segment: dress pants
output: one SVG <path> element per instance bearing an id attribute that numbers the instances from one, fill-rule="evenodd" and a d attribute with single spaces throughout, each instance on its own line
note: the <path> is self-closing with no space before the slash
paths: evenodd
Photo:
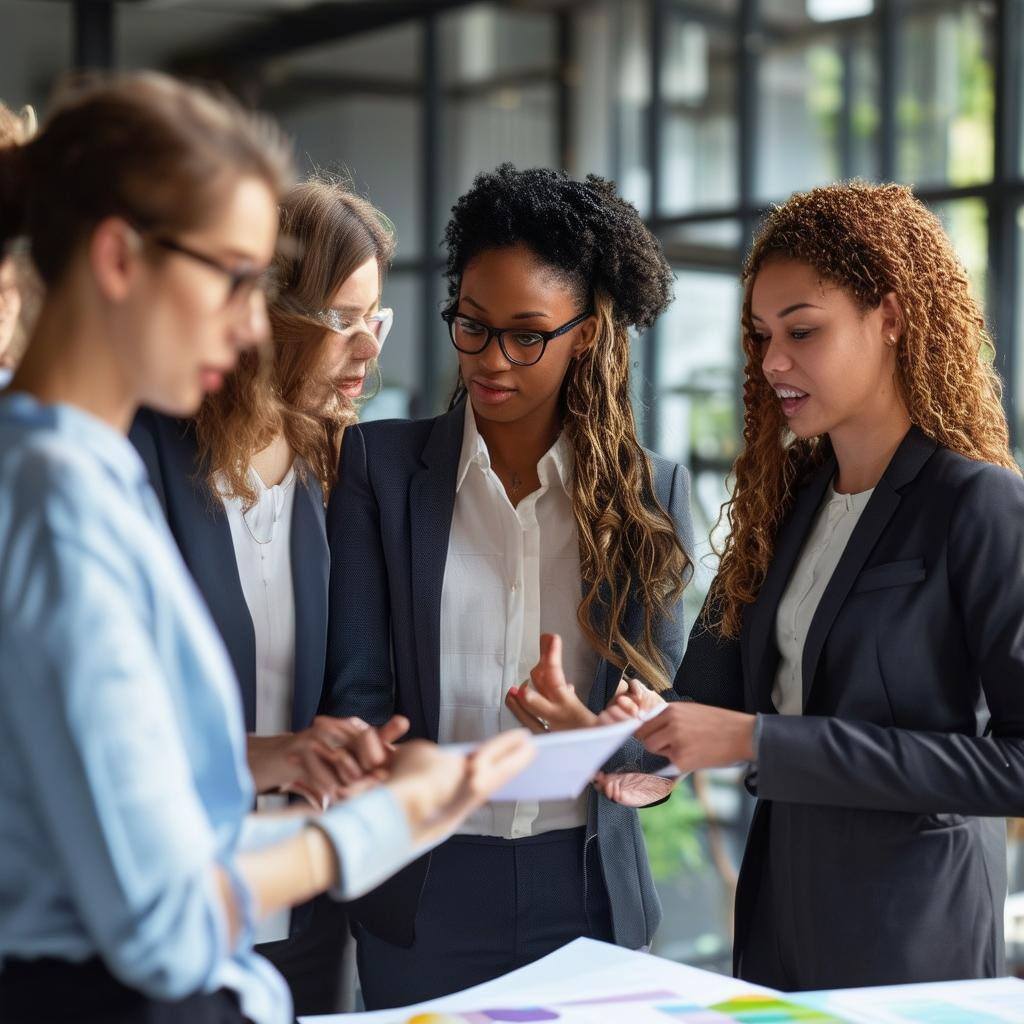
<path id="1" fill-rule="evenodd" d="M 313 901 L 309 924 L 293 938 L 258 944 L 255 951 L 270 960 L 287 981 L 292 994 L 296 1016 L 336 1013 L 351 1009 L 346 1003 L 353 979 L 345 979 L 345 955 L 350 939 L 348 915 L 345 905 L 323 895 Z"/>
<path id="2" fill-rule="evenodd" d="M 414 944 L 406 949 L 386 942 L 362 928 L 356 928 L 358 969 L 366 1009 L 402 1006 L 447 994 L 487 981 L 538 959 L 580 936 L 613 941 L 610 910 L 595 841 L 589 844 L 587 870 L 584 866 L 584 828 L 553 831 L 513 841 L 495 837 L 455 836 L 433 851 L 416 918 Z"/>
<path id="3" fill-rule="evenodd" d="M 0 1020 L 5 1024 L 246 1024 L 234 994 L 224 990 L 211 994 L 197 994 L 181 1000 L 167 1001 L 150 998 L 116 980 L 98 957 L 79 963 L 44 958 L 37 960 L 8 960 L 0 973 Z"/>

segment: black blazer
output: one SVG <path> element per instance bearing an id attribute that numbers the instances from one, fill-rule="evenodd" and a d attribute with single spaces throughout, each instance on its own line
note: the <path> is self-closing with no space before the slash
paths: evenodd
<path id="1" fill-rule="evenodd" d="M 953 454 L 912 427 L 868 502 L 813 616 L 803 653 L 804 717 L 776 715 L 770 697 L 779 657 L 773 634 L 778 605 L 837 465 L 832 457 L 802 485 L 776 539 L 775 556 L 757 599 L 745 612 L 738 641 L 721 641 L 704 628 L 702 612 L 676 680 L 677 692 L 701 701 L 762 713 L 757 764 L 751 787 L 759 798 L 741 871 L 736 908 L 734 970 L 743 977 L 746 962 L 763 956 L 749 944 L 765 940 L 756 917 L 771 902 L 780 948 L 796 951 L 779 979 L 757 979 L 788 988 L 828 988 L 991 976 L 1003 973 L 1003 903 L 1006 889 L 1005 816 L 1024 814 L 1024 481 L 1008 470 Z"/>
<path id="2" fill-rule="evenodd" d="M 327 666 L 323 711 L 336 715 L 357 715 L 377 725 L 397 711 L 411 719 L 410 736 L 437 740 L 439 719 L 441 598 L 463 435 L 465 403 L 432 420 L 374 422 L 349 428 L 344 436 L 339 482 L 328 506 L 327 521 L 332 560 Z M 590 793 L 587 839 L 596 837 L 611 903 L 616 942 L 634 948 L 649 944 L 661 916 L 636 812 Z M 363 925 L 394 944 L 412 945 L 415 912 L 429 858 L 423 858 L 352 909 Z M 693 551 L 687 472 L 676 464 L 651 455 L 656 495 L 675 522 L 685 549 Z M 658 633 L 658 645 L 674 671 L 681 661 L 685 637 L 681 600 Z M 618 684 L 622 670 L 602 659 L 590 697 L 591 710 L 602 710 Z M 631 740 L 608 766 L 609 770 L 644 770 L 665 763 L 649 757 L 637 740 Z M 634 600 L 626 613 L 624 628 L 637 637 L 642 626 L 642 608 Z"/>
<path id="3" fill-rule="evenodd" d="M 138 414 L 129 435 L 146 464 L 152 484 L 165 511 L 170 529 L 223 637 L 239 681 L 247 731 L 255 732 L 256 677 L 254 628 L 242 590 L 224 505 L 212 495 L 205 481 L 206 470 L 198 464 L 197 442 L 192 422 L 175 419 L 144 410 Z M 322 693 L 326 640 L 329 561 L 321 486 L 309 476 L 297 481 L 290 539 L 295 607 L 295 662 L 292 730 L 308 728 L 317 710 Z"/>

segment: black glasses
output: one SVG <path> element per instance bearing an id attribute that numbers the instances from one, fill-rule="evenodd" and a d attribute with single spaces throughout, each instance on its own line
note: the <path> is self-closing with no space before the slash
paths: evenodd
<path id="1" fill-rule="evenodd" d="M 219 272 L 228 279 L 229 285 L 226 305 L 237 303 L 241 305 L 248 301 L 256 291 L 261 291 L 269 302 L 275 294 L 275 287 L 269 267 L 261 269 L 253 269 L 249 268 L 237 270 L 223 264 L 215 258 L 200 252 L 169 238 L 160 236 L 155 237 L 149 239 L 156 245 L 166 250 L 189 258 Z"/>
<path id="2" fill-rule="evenodd" d="M 492 338 L 497 338 L 499 348 L 507 360 L 514 365 L 531 366 L 540 360 L 549 342 L 573 329 L 593 314 L 593 309 L 581 314 L 555 330 L 543 331 L 534 329 L 526 330 L 519 328 L 494 328 L 450 309 L 441 313 L 442 319 L 448 324 L 450 339 L 456 349 L 467 354 L 478 354 L 486 349 Z"/>

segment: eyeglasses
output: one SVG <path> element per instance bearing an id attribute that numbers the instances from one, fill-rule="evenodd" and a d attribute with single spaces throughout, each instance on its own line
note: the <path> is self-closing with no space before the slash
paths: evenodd
<path id="1" fill-rule="evenodd" d="M 334 308 L 327 309 L 308 314 L 332 331 L 340 335 L 351 336 L 360 326 L 374 337 L 379 347 L 381 348 L 393 325 L 395 312 L 389 308 L 381 308 L 365 317 L 356 316 Z"/>
<path id="2" fill-rule="evenodd" d="M 510 363 L 521 366 L 532 366 L 541 359 L 549 342 L 573 329 L 593 314 L 593 309 L 581 314 L 570 321 L 551 331 L 525 330 L 518 328 L 495 328 L 463 315 L 452 308 L 441 313 L 442 319 L 448 324 L 450 339 L 456 349 L 467 354 L 479 354 L 486 349 L 492 338 L 496 338 L 501 352 Z"/>
<path id="3" fill-rule="evenodd" d="M 170 238 L 159 236 L 149 236 L 152 243 L 170 252 L 187 257 L 218 272 L 227 278 L 229 283 L 228 295 L 225 305 L 244 305 L 257 291 L 262 292 L 268 302 L 276 296 L 276 287 L 270 267 L 259 269 L 236 269 L 226 266 L 213 257 L 193 249 Z"/>

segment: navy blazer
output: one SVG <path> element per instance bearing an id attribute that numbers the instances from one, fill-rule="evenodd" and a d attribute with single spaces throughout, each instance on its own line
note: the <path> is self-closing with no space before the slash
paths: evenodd
<path id="1" fill-rule="evenodd" d="M 443 416 L 423 421 L 379 421 L 348 428 L 343 442 L 339 482 L 328 506 L 327 523 L 332 558 L 327 663 L 323 710 L 333 715 L 357 715 L 377 725 L 398 711 L 411 720 L 410 736 L 437 740 L 439 724 L 441 599 L 463 436 L 465 402 Z M 588 810 L 587 843 L 596 838 L 610 899 L 616 942 L 635 949 L 649 944 L 660 919 L 660 907 L 650 874 L 637 812 L 611 802 L 591 791 Z M 425 857 L 362 902 L 352 914 L 379 936 L 400 945 L 412 945 L 414 913 L 427 868 Z M 656 497 L 672 518 L 686 551 L 693 552 L 688 475 L 684 468 L 650 453 Z M 673 673 L 682 658 L 685 635 L 681 600 L 657 632 L 658 645 Z M 622 670 L 602 658 L 588 704 L 596 712 L 604 708 L 619 682 Z M 633 739 L 607 767 L 611 770 L 644 770 L 656 764 Z M 631 600 L 623 626 L 628 636 L 640 637 L 643 608 Z"/>
<path id="2" fill-rule="evenodd" d="M 164 509 L 172 533 L 225 642 L 240 685 L 247 732 L 255 732 L 256 677 L 254 628 L 241 586 L 227 515 L 222 502 L 212 494 L 206 482 L 206 468 L 199 465 L 194 424 L 142 409 L 131 428 L 130 437 L 145 462 L 153 486 Z M 292 730 L 299 731 L 309 726 L 316 713 L 322 694 L 326 643 L 329 554 L 326 538 L 323 497 L 319 482 L 308 475 L 296 482 L 290 541 L 295 609 L 295 661 Z"/>
<path id="3" fill-rule="evenodd" d="M 735 971 L 742 976 L 764 889 L 775 902 L 775 926 L 800 956 L 784 977 L 758 980 L 788 988 L 828 988 L 991 976 L 1003 973 L 1003 904 L 1006 888 L 1004 816 L 1024 814 L 1024 480 L 1006 469 L 968 459 L 939 446 L 915 427 L 905 437 L 868 502 L 812 618 L 803 653 L 804 717 L 776 715 L 770 696 L 780 656 L 773 635 L 778 606 L 836 469 L 834 456 L 803 483 L 777 536 L 773 561 L 755 602 L 746 608 L 738 640 L 720 640 L 705 628 L 702 611 L 676 681 L 676 691 L 703 702 L 763 713 L 754 784 L 758 800 L 741 871 L 736 907 Z"/>

